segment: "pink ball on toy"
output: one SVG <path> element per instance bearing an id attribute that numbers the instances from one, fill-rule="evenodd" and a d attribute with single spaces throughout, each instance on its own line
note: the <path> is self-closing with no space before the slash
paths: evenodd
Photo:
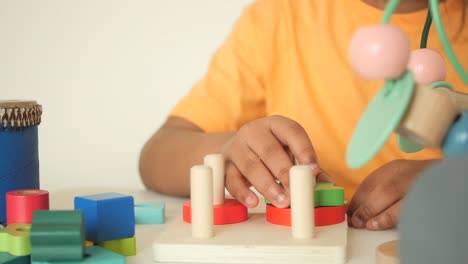
<path id="1" fill-rule="evenodd" d="M 444 60 L 442 56 L 434 49 L 425 48 L 412 51 L 410 57 L 408 65 L 408 69 L 413 73 L 416 83 L 423 85 L 427 85 L 434 82 L 441 81 L 445 80 L 446 76 L 446 65 Z"/>
<path id="2" fill-rule="evenodd" d="M 356 31 L 351 41 L 349 50 L 350 62 L 354 70 L 365 79 L 373 80 L 384 79 L 394 79 L 398 78 L 406 71 L 410 55 L 410 44 L 404 32 L 397 27 L 389 24 L 375 25 L 363 27 Z"/>

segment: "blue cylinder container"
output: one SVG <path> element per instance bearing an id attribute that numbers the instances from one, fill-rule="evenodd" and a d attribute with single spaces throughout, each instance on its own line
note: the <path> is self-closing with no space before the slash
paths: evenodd
<path id="1" fill-rule="evenodd" d="M 42 107 L 35 102 L 27 101 L 0 101 L 0 225 L 6 225 L 6 203 L 5 198 L 6 192 L 22 189 L 40 189 L 39 178 L 38 138 L 38 126 L 41 121 Z"/>

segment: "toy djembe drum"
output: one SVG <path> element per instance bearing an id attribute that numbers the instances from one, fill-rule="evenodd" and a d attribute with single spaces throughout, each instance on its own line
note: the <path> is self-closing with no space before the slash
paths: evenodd
<path id="1" fill-rule="evenodd" d="M 5 226 L 6 220 L 6 205 L 5 198 L 6 192 L 11 190 L 28 189 L 39 189 L 39 170 L 38 147 L 38 126 L 41 121 L 42 107 L 33 101 L 0 101 L 0 224 Z"/>

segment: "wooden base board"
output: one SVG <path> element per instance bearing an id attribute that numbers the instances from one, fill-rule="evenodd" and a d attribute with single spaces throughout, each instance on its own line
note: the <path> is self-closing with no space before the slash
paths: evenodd
<path id="1" fill-rule="evenodd" d="M 315 239 L 301 240 L 292 238 L 291 227 L 274 225 L 267 222 L 264 213 L 249 214 L 249 219 L 245 222 L 237 224 L 218 226 L 214 227 L 215 236 L 209 239 L 196 239 L 191 237 L 191 225 L 180 220 L 175 223 L 169 223 L 161 234 L 155 240 L 153 244 L 154 262 L 213 263 L 250 263 L 267 264 L 302 263 L 331 264 L 342 264 L 346 262 L 347 231 L 348 227 L 346 220 L 339 224 L 315 228 Z"/>

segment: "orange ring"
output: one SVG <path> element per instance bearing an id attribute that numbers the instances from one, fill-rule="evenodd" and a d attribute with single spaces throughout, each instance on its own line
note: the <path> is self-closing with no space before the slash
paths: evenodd
<path id="1" fill-rule="evenodd" d="M 318 207 L 314 209 L 315 221 L 315 226 L 324 226 L 337 224 L 343 222 L 345 219 L 345 215 L 346 209 L 345 204 L 341 206 L 327 207 Z M 273 224 L 287 226 L 291 226 L 291 208 L 278 208 L 272 205 L 267 204 L 266 211 L 266 220 Z"/>
<path id="2" fill-rule="evenodd" d="M 225 199 L 225 203 L 221 205 L 214 206 L 214 225 L 221 225 L 238 223 L 246 221 L 248 218 L 248 212 L 247 208 L 235 199 Z M 191 223 L 191 206 L 190 201 L 186 201 L 183 205 L 183 221 L 187 223 Z"/>

